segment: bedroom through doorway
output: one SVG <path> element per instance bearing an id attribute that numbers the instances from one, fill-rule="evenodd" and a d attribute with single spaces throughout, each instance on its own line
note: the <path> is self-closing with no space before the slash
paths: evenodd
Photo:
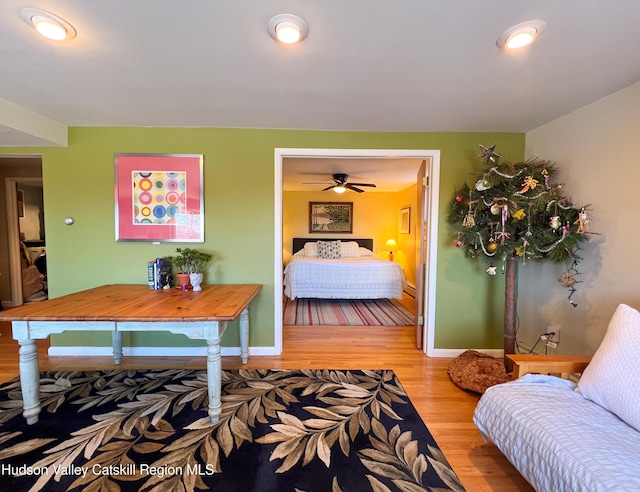
<path id="1" fill-rule="evenodd" d="M 296 251 L 291 241 L 293 234 L 308 240 L 326 239 L 327 233 L 316 234 L 312 231 L 311 216 L 307 225 L 306 213 L 310 213 L 311 202 L 324 200 L 337 202 L 341 204 L 354 202 L 356 221 L 349 233 L 329 235 L 347 242 L 360 235 L 373 236 L 372 255 L 387 262 L 394 252 L 384 248 L 387 235 L 404 243 L 404 250 L 411 261 L 407 263 L 403 250 L 395 250 L 395 260 L 415 279 L 416 259 L 422 241 L 429 254 L 424 272 L 427 282 L 423 291 L 421 325 L 417 330 L 424 330 L 424 342 L 422 349 L 428 356 L 433 354 L 433 309 L 434 292 L 427 279 L 435 277 L 435 248 L 427 248 L 432 241 L 435 246 L 437 227 L 437 184 L 439 177 L 439 151 L 425 150 L 296 149 L 275 149 L 275 248 L 276 282 L 275 339 L 276 353 L 282 353 L 282 326 L 412 326 L 415 330 L 416 304 L 414 285 L 390 299 L 367 300 L 368 306 L 362 300 L 350 299 L 332 301 L 310 298 L 291 300 L 284 293 L 283 269 Z M 419 219 L 414 195 L 396 199 L 392 190 L 379 170 L 384 170 L 391 179 L 401 177 L 403 166 L 407 167 L 411 182 L 400 183 L 400 189 L 416 184 L 418 169 L 423 162 L 427 163 L 428 173 L 435 192 L 427 194 L 423 214 L 427 224 L 422 234 L 418 229 Z M 373 220 L 364 214 L 374 196 L 386 201 L 381 209 L 392 216 L 383 219 L 378 214 L 373 221 L 387 224 L 377 229 L 367 224 Z M 338 195 L 331 189 L 331 180 L 337 176 L 351 181 L 363 191 L 351 191 Z M 292 180 L 303 186 L 290 194 L 300 203 L 285 207 L 285 192 L 290 193 Z M 400 227 L 409 228 L 409 223 L 402 223 L 401 209 L 411 208 L 411 235 L 407 229 L 399 238 Z M 291 220 L 297 224 L 297 230 L 292 230 Z M 291 218 L 291 207 L 298 216 Z"/>

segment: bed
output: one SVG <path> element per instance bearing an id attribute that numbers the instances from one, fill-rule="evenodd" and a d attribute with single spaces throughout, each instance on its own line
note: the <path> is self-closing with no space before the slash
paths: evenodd
<path id="1" fill-rule="evenodd" d="M 373 239 L 293 238 L 294 253 L 284 271 L 284 280 L 285 294 L 289 299 L 304 298 L 345 299 L 401 299 L 407 282 L 400 264 L 378 258 L 373 253 Z"/>

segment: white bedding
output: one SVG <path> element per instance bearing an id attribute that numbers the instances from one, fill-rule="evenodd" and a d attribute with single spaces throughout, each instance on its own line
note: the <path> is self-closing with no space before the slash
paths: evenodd
<path id="1" fill-rule="evenodd" d="M 640 433 L 603 408 L 585 398 L 575 390 L 575 383 L 550 376 L 528 374 L 515 381 L 490 387 L 479 401 L 473 419 L 486 440 L 492 441 L 538 492 L 553 492 L 640 491 Z"/>
<path id="2" fill-rule="evenodd" d="M 302 298 L 350 299 L 402 298 L 402 293 L 406 285 L 404 273 L 399 264 L 371 256 L 364 256 L 334 259 L 303 256 L 296 253 L 284 270 L 285 295 L 291 299 Z"/>

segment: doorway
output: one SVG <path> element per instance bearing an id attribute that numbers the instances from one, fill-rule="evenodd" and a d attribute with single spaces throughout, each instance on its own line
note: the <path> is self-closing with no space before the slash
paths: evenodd
<path id="1" fill-rule="evenodd" d="M 26 301 L 38 301 L 47 299 L 47 292 L 46 241 L 44 223 L 43 189 L 41 176 L 13 176 L 5 178 L 6 216 L 6 230 L 8 275 L 3 281 L 4 298 L 10 296 L 9 306 L 17 306 Z"/>
<path id="2" fill-rule="evenodd" d="M 275 355 L 282 354 L 283 324 L 282 317 L 283 295 L 283 280 L 282 276 L 283 254 L 282 230 L 283 226 L 283 178 L 284 166 L 283 162 L 285 158 L 307 158 L 377 159 L 391 159 L 396 158 L 423 159 L 427 161 L 430 184 L 428 200 L 428 231 L 426 243 L 427 263 L 423 304 L 424 308 L 423 327 L 423 352 L 429 356 L 433 356 L 435 311 L 435 285 L 437 242 L 439 174 L 440 164 L 440 150 L 382 150 L 360 149 L 275 149 L 274 168 L 274 202 L 275 212 L 274 229 L 275 245 L 274 252 L 275 290 L 274 309 Z"/>

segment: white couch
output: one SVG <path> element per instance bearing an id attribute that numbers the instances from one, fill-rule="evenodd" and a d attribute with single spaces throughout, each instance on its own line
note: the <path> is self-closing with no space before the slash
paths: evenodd
<path id="1" fill-rule="evenodd" d="M 621 303 L 614 313 L 602 343 L 577 383 L 548 375 L 528 374 L 514 381 L 490 387 L 481 398 L 475 411 L 473 419 L 485 439 L 493 442 L 538 492 L 551 492 L 640 491 L 640 312 Z M 558 364 L 552 365 L 556 371 Z"/>

